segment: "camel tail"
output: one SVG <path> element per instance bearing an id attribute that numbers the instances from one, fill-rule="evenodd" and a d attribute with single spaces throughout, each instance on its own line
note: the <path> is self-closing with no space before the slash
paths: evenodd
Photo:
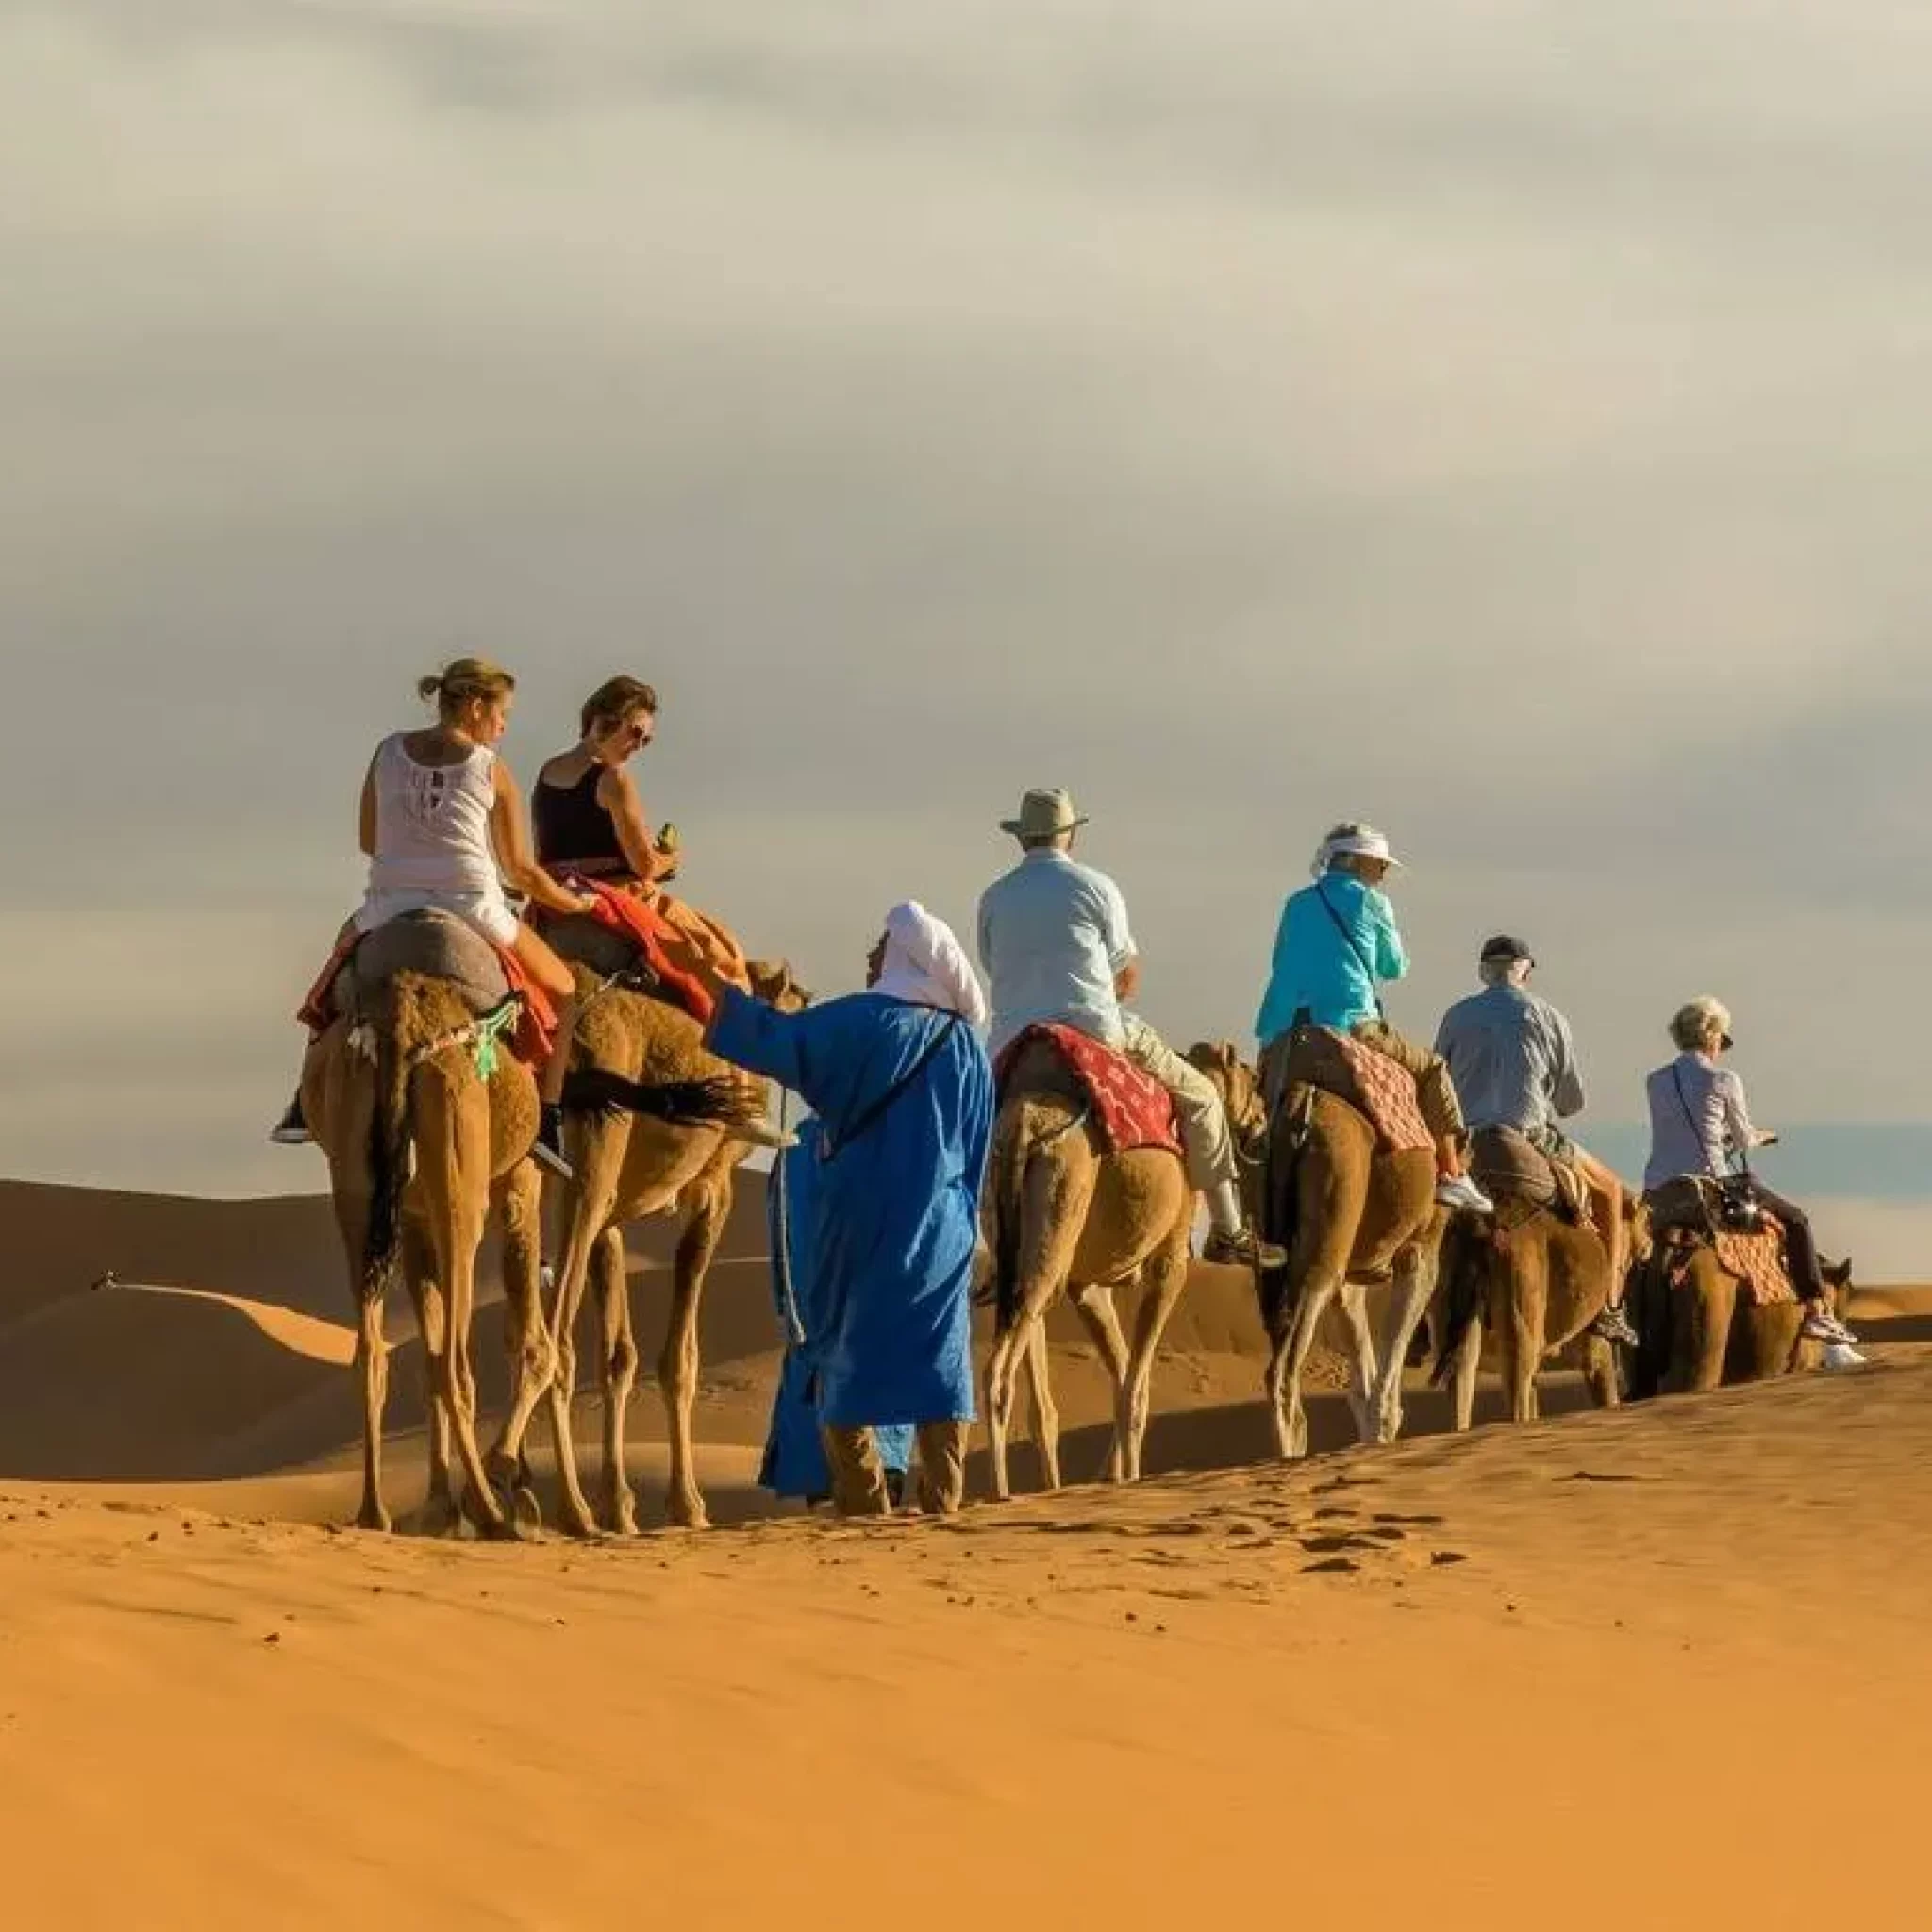
<path id="1" fill-rule="evenodd" d="M 699 1125 L 735 1125 L 752 1124 L 763 1117 L 762 1093 L 729 1076 L 655 1083 L 633 1081 L 607 1069 L 592 1066 L 575 1069 L 567 1075 L 563 1095 L 565 1109 L 575 1112 L 633 1113 L 677 1124 Z"/>
<path id="2" fill-rule="evenodd" d="M 1006 1332 L 1019 1313 L 1020 1253 L 1027 1174 L 1039 1143 L 1028 1130 L 1026 1109 L 1017 1107 L 996 1121 L 990 1170 L 991 1180 L 988 1192 L 993 1217 L 990 1242 L 993 1262 L 992 1296 L 998 1331 Z"/>
<path id="3" fill-rule="evenodd" d="M 423 1008 L 426 984 L 414 974 L 402 974 L 391 984 L 387 1011 L 374 1024 L 376 1101 L 369 1133 L 369 1206 L 362 1263 L 362 1293 L 367 1300 L 381 1299 L 391 1278 L 400 1243 L 403 1192 L 407 1185 L 410 1137 L 409 1092 L 413 1065 L 408 1047 L 427 1031 L 427 1017 Z"/>
<path id="4" fill-rule="evenodd" d="M 1441 1387 L 1471 1326 L 1481 1311 L 1484 1298 L 1483 1235 L 1457 1219 L 1452 1220 L 1444 1239 L 1445 1250 L 1442 1265 L 1444 1315 L 1430 1377 L 1431 1387 Z"/>

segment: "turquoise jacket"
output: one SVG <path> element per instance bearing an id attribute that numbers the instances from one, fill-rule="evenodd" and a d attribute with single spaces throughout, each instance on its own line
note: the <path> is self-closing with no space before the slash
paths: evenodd
<path id="1" fill-rule="evenodd" d="M 1290 1029 L 1299 1010 L 1306 1008 L 1313 1024 L 1347 1031 L 1380 1015 L 1376 982 L 1399 980 L 1408 970 L 1408 961 L 1388 896 L 1347 872 L 1329 872 L 1320 881 L 1291 895 L 1283 908 L 1274 950 L 1270 978 L 1256 1022 L 1256 1033 L 1263 1045 Z"/>

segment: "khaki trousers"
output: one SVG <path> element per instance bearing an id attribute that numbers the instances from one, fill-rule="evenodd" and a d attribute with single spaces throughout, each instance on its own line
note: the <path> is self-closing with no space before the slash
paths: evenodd
<path id="1" fill-rule="evenodd" d="M 1173 1097 L 1191 1187 L 1205 1191 L 1224 1184 L 1238 1185 L 1237 1162 L 1224 1110 L 1217 1089 L 1206 1074 L 1166 1045 L 1156 1031 L 1137 1017 L 1124 1014 L 1122 1051 L 1130 1061 L 1158 1082 Z"/>
<path id="2" fill-rule="evenodd" d="M 833 1501 L 838 1513 L 844 1516 L 881 1516 L 892 1514 L 884 1469 L 872 1428 L 822 1426 L 821 1434 L 833 1481 Z M 972 1424 L 965 1420 L 948 1419 L 919 1424 L 916 1432 L 918 1497 L 921 1509 L 929 1515 L 957 1514 L 963 1501 L 967 1450 Z"/>

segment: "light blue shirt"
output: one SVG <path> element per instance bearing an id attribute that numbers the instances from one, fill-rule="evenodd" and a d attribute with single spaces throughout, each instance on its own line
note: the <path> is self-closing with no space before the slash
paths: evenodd
<path id="1" fill-rule="evenodd" d="M 1646 1080 L 1653 1139 L 1643 1184 L 1649 1192 L 1684 1174 L 1719 1177 L 1740 1173 L 1755 1136 L 1740 1077 L 1705 1054 L 1685 1052 L 1670 1064 L 1652 1073 Z"/>
<path id="2" fill-rule="evenodd" d="M 990 985 L 991 1014 L 988 1046 L 993 1057 L 1028 1024 L 1062 1024 L 1118 1047 L 1124 1038 L 1114 979 L 1137 954 L 1122 892 L 1110 878 L 1054 849 L 1027 852 L 1019 865 L 988 887 L 978 908 L 977 950 Z"/>
<path id="3" fill-rule="evenodd" d="M 1379 1016 L 1376 982 L 1398 980 L 1408 971 L 1408 962 L 1389 899 L 1350 873 L 1336 871 L 1290 896 L 1282 911 L 1274 950 L 1271 975 L 1256 1022 L 1256 1033 L 1263 1046 L 1291 1028 L 1299 1010 L 1306 1009 L 1313 1024 L 1346 1032 Z"/>
<path id="4" fill-rule="evenodd" d="M 1586 1101 L 1569 1024 L 1551 1004 L 1519 987 L 1494 985 L 1451 1007 L 1441 1024 L 1435 1050 L 1447 1063 L 1469 1128 L 1507 1127 L 1534 1139 L 1559 1120 L 1580 1112 Z"/>

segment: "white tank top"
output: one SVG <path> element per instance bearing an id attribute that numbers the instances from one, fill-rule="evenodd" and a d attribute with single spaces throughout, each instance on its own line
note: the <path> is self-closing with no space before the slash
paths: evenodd
<path id="1" fill-rule="evenodd" d="M 406 751 L 402 733 L 382 741 L 375 764 L 376 815 L 375 850 L 370 865 L 368 889 L 371 898 L 397 891 L 502 896 L 501 881 L 490 831 L 495 753 L 479 745 L 460 763 L 439 767 L 420 765 Z"/>

